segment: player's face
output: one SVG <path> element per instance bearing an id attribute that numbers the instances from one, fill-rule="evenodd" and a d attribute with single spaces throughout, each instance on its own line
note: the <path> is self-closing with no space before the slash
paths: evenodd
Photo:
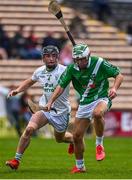
<path id="1" fill-rule="evenodd" d="M 51 69 L 56 67 L 58 62 L 58 54 L 54 53 L 50 53 L 52 54 L 47 54 L 43 55 L 43 61 L 45 64 L 47 68 Z"/>
<path id="2" fill-rule="evenodd" d="M 85 69 L 87 66 L 88 62 L 87 58 L 80 58 L 78 59 L 74 59 L 74 61 L 78 66 L 80 69 Z"/>

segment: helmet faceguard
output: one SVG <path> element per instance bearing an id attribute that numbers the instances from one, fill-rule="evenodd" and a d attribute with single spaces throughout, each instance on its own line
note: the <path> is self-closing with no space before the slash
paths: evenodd
<path id="1" fill-rule="evenodd" d="M 46 54 L 54 54 L 59 55 L 59 51 L 57 47 L 52 45 L 47 45 L 49 46 L 45 46 L 42 50 L 42 56 L 44 56 Z"/>
<path id="2" fill-rule="evenodd" d="M 90 52 L 89 47 L 85 44 L 78 44 L 74 46 L 72 52 L 72 58 L 75 59 L 87 58 L 90 54 Z"/>

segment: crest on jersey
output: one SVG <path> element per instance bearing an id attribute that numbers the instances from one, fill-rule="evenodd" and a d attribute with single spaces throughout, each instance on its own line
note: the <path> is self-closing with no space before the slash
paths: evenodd
<path id="1" fill-rule="evenodd" d="M 94 81 L 95 81 L 96 75 L 94 74 L 93 73 L 90 77 L 91 80 Z"/>

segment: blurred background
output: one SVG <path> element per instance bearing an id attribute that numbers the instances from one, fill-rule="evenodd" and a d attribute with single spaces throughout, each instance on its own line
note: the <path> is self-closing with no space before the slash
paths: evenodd
<path id="1" fill-rule="evenodd" d="M 0 0 L 0 137 L 19 137 L 27 124 L 31 116 L 27 104 L 27 99 L 29 98 L 38 103 L 40 97 L 42 94 L 42 90 L 38 84 L 35 85 L 26 92 L 23 93 L 18 96 L 7 99 L 8 92 L 20 84 L 20 82 L 31 76 L 34 70 L 38 67 L 42 65 L 41 56 L 41 50 L 43 46 L 50 45 L 56 45 L 60 51 L 60 62 L 66 66 L 72 62 L 71 53 L 71 45 L 60 23 L 53 15 L 48 12 L 48 8 L 49 0 Z M 118 91 L 118 95 L 114 101 L 111 111 L 107 113 L 105 120 L 105 136 L 132 136 L 132 0 L 62 0 L 58 0 L 64 14 L 64 18 L 74 37 L 76 42 L 87 43 L 91 50 L 92 55 L 97 55 L 103 57 L 113 64 L 120 67 L 124 77 L 124 81 L 121 87 Z M 71 83 L 70 94 L 69 98 L 72 106 L 71 120 L 74 120 L 75 114 L 78 104 L 78 95 L 74 90 Z M 47 125 L 46 127 L 39 130 L 34 136 L 35 137 L 40 136 L 49 138 L 53 137 L 53 129 Z M 85 134 L 89 136 L 94 134 L 92 125 Z M 113 81 L 111 78 L 110 85 Z"/>

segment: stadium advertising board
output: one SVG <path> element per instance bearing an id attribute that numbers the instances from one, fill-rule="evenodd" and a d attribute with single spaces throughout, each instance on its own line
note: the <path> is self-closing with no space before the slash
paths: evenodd
<path id="1" fill-rule="evenodd" d="M 112 112 L 108 112 L 105 117 L 105 136 L 132 136 L 132 112 L 126 112 L 114 111 L 110 111 Z"/>

